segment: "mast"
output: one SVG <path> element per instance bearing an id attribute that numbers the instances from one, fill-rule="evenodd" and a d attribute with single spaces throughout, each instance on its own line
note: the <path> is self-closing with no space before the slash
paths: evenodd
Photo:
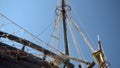
<path id="1" fill-rule="evenodd" d="M 67 33 L 67 29 L 66 16 L 66 11 L 70 11 L 71 9 L 72 8 L 68 5 L 66 5 L 65 0 L 62 0 L 62 4 L 61 8 L 62 16 L 63 26 L 64 36 L 64 40 L 65 50 L 65 54 L 69 56 L 69 52 L 68 43 Z M 93 62 L 91 63 L 86 64 L 88 65 L 88 68 L 94 68 L 92 67 L 96 64 Z M 65 67 L 70 68 L 72 68 L 70 66 L 66 65 L 65 64 L 63 68 L 67 68 Z M 67 59 L 67 63 L 69 63 L 69 59 Z M 67 10 L 66 8 L 67 6 Z"/>
<path id="2" fill-rule="evenodd" d="M 64 38 L 64 42 L 65 50 L 65 54 L 69 56 L 69 51 L 68 44 L 67 33 L 67 29 L 66 16 L 66 12 L 65 5 L 66 7 L 65 0 L 62 0 L 62 4 L 61 8 L 63 9 L 61 9 L 62 15 L 63 26 Z M 65 65 L 64 64 L 63 68 L 67 68 L 65 67 L 70 68 L 69 66 Z M 69 59 L 67 59 L 67 64 L 69 61 Z"/>
<path id="3" fill-rule="evenodd" d="M 62 10 L 61 10 L 63 18 L 62 16 L 63 23 L 63 27 L 64 35 L 64 40 L 65 50 L 65 54 L 68 55 L 69 55 L 68 42 L 67 36 L 67 32 L 66 19 L 66 15 L 65 4 L 65 0 L 62 0 Z"/>

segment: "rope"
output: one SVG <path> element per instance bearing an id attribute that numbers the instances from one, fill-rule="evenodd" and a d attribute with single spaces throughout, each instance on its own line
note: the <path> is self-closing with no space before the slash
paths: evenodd
<path id="1" fill-rule="evenodd" d="M 43 34 L 51 25 L 53 23 L 50 23 L 47 27 L 40 32 L 37 36 L 39 36 Z"/>
<path id="2" fill-rule="evenodd" d="M 58 42 L 60 39 L 59 40 L 60 36 L 60 24 L 61 14 L 59 14 L 57 18 L 56 20 L 55 18 L 54 28 L 52 36 L 51 34 L 52 40 L 52 44 L 54 44 L 53 47 L 55 46 L 57 49 L 58 43 Z M 55 43 L 56 43 L 56 44 L 55 45 Z"/>
<path id="3" fill-rule="evenodd" d="M 75 27 L 78 31 L 85 42 L 88 46 L 93 53 L 94 51 L 94 50 L 91 44 L 84 34 L 81 30 L 79 26 L 77 24 L 73 23 Z"/>
<path id="4" fill-rule="evenodd" d="M 58 52 L 60 52 L 58 53 L 62 52 L 57 49 L 53 47 L 49 44 L 40 39 L 39 38 L 28 31 L 24 29 L 24 28 L 17 24 L 13 21 L 7 17 L 3 15 L 0 13 L 0 17 L 1 16 L 7 20 L 14 24 L 20 28 L 25 32 L 26 32 L 33 37 L 40 41 L 47 46 L 52 48 Z"/>
<path id="5" fill-rule="evenodd" d="M 72 26 L 73 21 L 72 20 L 70 17 L 70 14 L 69 16 L 68 14 L 68 18 L 69 20 L 67 21 L 71 21 L 67 24 L 71 23 L 70 24 L 71 28 L 69 29 L 72 31 L 70 31 L 73 36 L 74 39 L 75 38 L 74 40 L 73 38 L 75 46 L 75 47 L 79 56 L 80 56 L 79 59 L 80 57 L 84 60 L 86 60 L 84 54 L 83 50 L 79 47 L 81 45 L 77 43 L 78 41 L 77 42 L 76 37 L 74 37 L 75 35 L 74 36 L 74 31 L 71 29 L 73 29 Z M 81 63 L 83 67 L 84 68 L 85 68 L 85 64 L 83 63 Z M 81 57 L 80 55 L 81 52 Z M 69 14 L 69 12 L 67 13 Z"/>
<path id="6" fill-rule="evenodd" d="M 93 40 L 90 40 L 89 39 L 91 39 L 91 38 L 83 23 L 83 21 L 82 21 L 78 11 L 76 9 L 78 8 L 74 7 L 73 3 L 72 5 L 72 0 L 68 0 L 71 2 L 69 2 L 70 4 L 73 8 L 72 7 L 73 11 L 72 9 L 74 15 L 78 18 L 76 18 L 77 20 L 74 19 L 73 21 L 78 22 L 80 22 L 80 24 L 83 29 L 84 33 L 85 33 L 87 38 L 89 41 L 91 44 L 93 48 L 97 48 Z M 72 17 L 72 19 L 73 19 L 73 18 Z"/>
<path id="7" fill-rule="evenodd" d="M 72 21 L 71 20 L 69 24 L 68 22 L 69 27 L 73 40 L 75 47 L 79 56 L 80 56 L 79 50 L 81 50 L 80 51 L 82 55 L 81 58 L 83 58 L 82 50 L 80 49 L 79 49 L 78 44 L 76 38 L 72 29 L 72 24 L 71 26 Z"/>
<path id="8" fill-rule="evenodd" d="M 84 35 L 84 33 L 81 31 L 80 27 L 77 24 L 72 22 L 72 23 L 78 31 L 85 42 L 93 53 L 94 51 L 92 44 L 89 41 L 86 36 Z M 69 17 L 71 19 L 71 18 Z M 68 13 L 69 14 L 69 13 Z M 70 15 L 69 16 L 70 16 Z"/>

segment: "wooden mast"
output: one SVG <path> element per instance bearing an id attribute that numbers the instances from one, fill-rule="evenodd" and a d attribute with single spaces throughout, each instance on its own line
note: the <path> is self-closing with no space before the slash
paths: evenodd
<path id="1" fill-rule="evenodd" d="M 61 9 L 62 14 L 63 26 L 64 36 L 64 40 L 65 50 L 65 54 L 68 55 L 69 55 L 68 42 L 67 36 L 67 32 L 66 19 L 66 15 L 65 4 L 65 0 L 62 0 L 62 11 Z"/>

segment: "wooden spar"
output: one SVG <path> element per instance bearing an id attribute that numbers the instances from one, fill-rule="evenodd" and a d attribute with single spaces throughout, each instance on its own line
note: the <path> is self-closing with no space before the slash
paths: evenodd
<path id="1" fill-rule="evenodd" d="M 52 52 L 42 47 L 37 45 L 37 44 L 31 42 L 22 38 L 20 38 L 11 34 L 10 34 L 0 31 L 0 37 L 6 38 L 13 41 L 17 42 L 26 46 L 28 46 L 37 50 L 45 54 L 46 55 L 50 56 L 51 57 L 60 61 L 68 66 L 70 66 L 71 68 L 75 67 L 74 66 L 72 63 L 68 62 L 63 58 Z"/>

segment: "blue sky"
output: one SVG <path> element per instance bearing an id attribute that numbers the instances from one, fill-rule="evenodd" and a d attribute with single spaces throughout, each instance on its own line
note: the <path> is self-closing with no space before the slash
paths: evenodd
<path id="1" fill-rule="evenodd" d="M 73 16 L 74 18 L 79 19 L 79 21 L 81 21 L 88 33 L 90 38 L 97 47 L 97 36 L 99 33 L 103 46 L 104 50 L 109 61 L 110 61 L 111 65 L 112 68 L 116 68 L 120 67 L 120 62 L 119 64 L 120 59 L 119 58 L 120 56 L 119 52 L 120 44 L 120 26 L 119 28 L 120 22 L 120 1 L 118 0 L 70 0 L 72 6 L 72 10 Z M 4 14 L 5 15 L 16 22 L 18 24 L 25 28 L 27 30 L 35 35 L 37 35 L 50 24 L 52 23 L 54 25 L 51 25 L 50 29 L 52 29 L 52 26 L 54 26 L 55 11 L 55 7 L 57 2 L 57 0 L 0 0 L 0 13 Z M 48 42 L 50 40 L 46 39 L 50 36 L 47 35 L 53 31 L 46 30 L 48 31 L 44 33 L 44 34 L 40 36 L 40 38 Z M 80 17 L 78 18 L 77 18 L 77 14 Z"/>

